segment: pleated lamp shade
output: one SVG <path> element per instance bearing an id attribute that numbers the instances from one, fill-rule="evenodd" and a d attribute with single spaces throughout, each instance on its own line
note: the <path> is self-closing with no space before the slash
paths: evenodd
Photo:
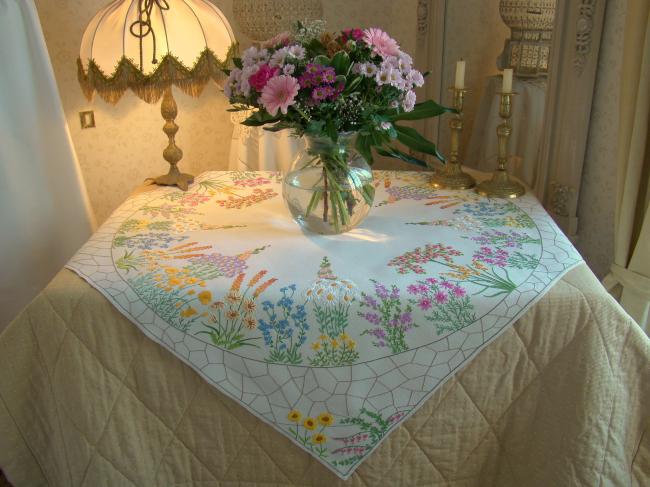
<path id="1" fill-rule="evenodd" d="M 149 103 L 156 102 L 171 83 L 191 95 L 198 96 L 209 79 L 213 79 L 218 82 L 224 79 L 222 71 L 231 56 L 235 40 L 229 22 L 220 10 L 208 0 L 115 0 L 99 11 L 89 24 L 83 36 L 78 64 L 80 85 L 89 100 L 95 90 L 109 103 L 116 103 L 127 89 L 132 89 L 136 94 Z"/>

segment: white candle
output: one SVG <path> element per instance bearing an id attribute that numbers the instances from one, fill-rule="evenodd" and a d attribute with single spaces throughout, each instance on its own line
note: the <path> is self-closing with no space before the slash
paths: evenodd
<path id="1" fill-rule="evenodd" d="M 464 89 L 465 71 L 465 61 L 461 59 L 461 60 L 457 61 L 456 65 L 455 88 L 458 89 Z"/>
<path id="2" fill-rule="evenodd" d="M 513 69 L 505 69 L 503 72 L 502 88 L 502 92 L 505 93 L 511 93 L 512 91 L 513 75 Z"/>

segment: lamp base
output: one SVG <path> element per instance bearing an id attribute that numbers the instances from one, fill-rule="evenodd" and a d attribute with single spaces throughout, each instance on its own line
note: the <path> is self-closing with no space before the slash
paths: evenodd
<path id="1" fill-rule="evenodd" d="M 193 183 L 194 179 L 194 176 L 186 173 L 181 173 L 175 165 L 172 165 L 168 173 L 160 176 L 152 180 L 153 184 L 168 186 L 176 186 L 183 190 L 187 192 L 189 184 Z"/>
<path id="2" fill-rule="evenodd" d="M 505 170 L 497 170 L 493 175 L 492 179 L 479 183 L 476 188 L 476 192 L 482 196 L 494 198 L 516 198 L 525 194 L 525 189 L 523 185 L 518 182 L 511 179 Z"/>

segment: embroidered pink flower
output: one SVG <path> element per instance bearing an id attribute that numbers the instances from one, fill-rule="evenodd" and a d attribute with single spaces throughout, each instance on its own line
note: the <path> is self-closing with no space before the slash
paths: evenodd
<path id="1" fill-rule="evenodd" d="M 284 114 L 287 114 L 288 107 L 294 104 L 295 100 L 300 88 L 297 79 L 286 75 L 280 75 L 269 80 L 262 91 L 261 99 L 261 103 L 270 114 L 274 116 L 280 111 Z"/>
<path id="2" fill-rule="evenodd" d="M 435 293 L 435 297 L 436 303 L 440 304 L 444 304 L 446 303 L 448 299 L 448 294 L 443 291 L 439 291 Z"/>
<path id="3" fill-rule="evenodd" d="M 425 311 L 430 309 L 432 305 L 432 303 L 430 299 L 426 297 L 423 298 L 418 301 L 418 305 L 421 309 Z"/>
<path id="4" fill-rule="evenodd" d="M 263 90 L 269 80 L 275 76 L 279 72 L 279 68 L 275 67 L 274 69 L 267 64 L 262 64 L 259 68 L 254 74 L 249 77 L 249 84 L 260 93 Z"/>
<path id="5" fill-rule="evenodd" d="M 363 41 L 371 47 L 374 53 L 381 55 L 383 57 L 392 56 L 396 56 L 400 53 L 398 43 L 385 32 L 383 30 L 376 28 L 371 28 L 364 30 L 364 34 Z"/>

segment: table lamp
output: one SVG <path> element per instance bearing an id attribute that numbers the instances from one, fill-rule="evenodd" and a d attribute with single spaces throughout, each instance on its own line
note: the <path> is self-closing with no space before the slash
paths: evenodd
<path id="1" fill-rule="evenodd" d="M 163 130 L 169 139 L 162 156 L 171 165 L 168 173 L 153 180 L 157 185 L 176 185 L 186 191 L 194 176 L 180 172 L 177 166 L 182 157 L 182 150 L 175 145 L 175 136 L 179 128 L 175 121 L 178 109 L 172 91 L 173 84 L 187 94 L 198 98 L 210 78 L 220 83 L 225 77 L 223 72 L 235 51 L 234 36 L 228 21 L 220 10 L 207 0 L 115 0 L 100 10 L 90 22 L 83 36 L 78 63 L 78 78 L 86 98 L 91 101 L 95 90 L 107 103 L 116 104 L 128 88 L 147 103 L 156 103 L 162 96 L 161 113 L 165 121 Z"/>

